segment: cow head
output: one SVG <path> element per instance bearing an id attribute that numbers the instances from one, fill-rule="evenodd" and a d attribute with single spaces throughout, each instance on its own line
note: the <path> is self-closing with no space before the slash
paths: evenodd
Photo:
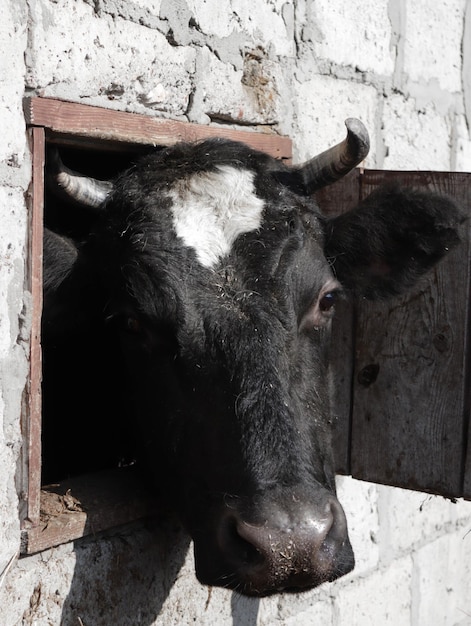
<path id="1" fill-rule="evenodd" d="M 461 217 L 451 201 L 430 194 L 389 189 L 372 196 L 353 211 L 331 220 L 324 216 L 312 198 L 313 191 L 343 175 L 365 157 L 369 140 L 361 124 L 351 120 L 346 141 L 302 166 L 290 168 L 244 145 L 223 140 L 177 145 L 146 156 L 111 184 L 81 178 L 63 167 L 55 174 L 62 186 L 83 202 L 100 207 L 97 223 L 57 291 L 74 300 L 74 293 L 95 300 L 93 305 L 113 331 L 126 367 L 126 395 L 131 398 L 129 419 L 137 428 L 149 471 L 164 488 L 193 539 L 198 577 L 203 583 L 235 589 L 249 595 L 304 590 L 349 572 L 354 564 L 344 512 L 336 497 L 330 431 L 328 348 L 336 301 L 348 291 L 359 297 L 381 297 L 400 292 L 434 264 L 458 239 L 456 229 Z"/>

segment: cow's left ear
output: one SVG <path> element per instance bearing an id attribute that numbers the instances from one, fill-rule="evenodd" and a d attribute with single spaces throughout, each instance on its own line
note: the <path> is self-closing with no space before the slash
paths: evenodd
<path id="1" fill-rule="evenodd" d="M 453 247 L 460 241 L 459 227 L 465 219 L 464 215 L 452 199 L 432 193 L 394 187 L 380 189 L 372 194 L 354 210 L 328 221 L 326 225 L 325 253 L 341 283 L 357 295 L 369 298 L 384 297 L 402 292 L 415 283 L 417 279 L 434 265 Z"/>

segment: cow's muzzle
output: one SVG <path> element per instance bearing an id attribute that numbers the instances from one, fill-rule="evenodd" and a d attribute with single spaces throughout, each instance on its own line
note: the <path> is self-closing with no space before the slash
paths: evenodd
<path id="1" fill-rule="evenodd" d="M 343 509 L 335 496 L 322 489 L 321 493 L 316 493 L 314 499 L 306 500 L 306 494 L 300 495 L 293 492 L 278 493 L 276 498 L 264 503 L 260 497 L 250 503 L 234 500 L 222 506 L 212 520 L 212 528 L 194 534 L 196 569 L 198 579 L 205 584 L 230 588 L 250 596 L 263 596 L 281 592 L 296 592 L 312 588 L 324 582 L 332 581 L 352 570 L 354 565 L 354 556 L 348 537 L 346 518 Z"/>

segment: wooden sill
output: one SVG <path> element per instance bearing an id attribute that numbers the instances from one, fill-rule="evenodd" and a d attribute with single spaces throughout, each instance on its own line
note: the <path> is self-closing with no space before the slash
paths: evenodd
<path id="1" fill-rule="evenodd" d="M 40 517 L 37 525 L 26 522 L 22 531 L 20 552 L 25 556 L 90 535 L 94 535 L 102 531 L 150 516 L 156 509 L 156 496 L 149 491 L 139 472 L 131 467 L 82 476 L 42 488 L 40 495 Z"/>

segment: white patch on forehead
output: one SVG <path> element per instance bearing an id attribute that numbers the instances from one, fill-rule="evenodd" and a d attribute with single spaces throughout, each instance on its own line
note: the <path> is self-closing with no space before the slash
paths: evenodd
<path id="1" fill-rule="evenodd" d="M 256 196 L 253 183 L 254 175 L 251 171 L 238 169 L 231 166 L 219 166 L 215 171 L 199 173 L 176 183 L 168 194 L 172 200 L 173 225 L 178 236 L 182 238 L 185 244 L 194 249 L 200 262 L 207 267 L 213 267 L 218 261 L 229 253 L 234 242 L 239 235 L 258 229 L 261 225 L 264 202 Z"/>

